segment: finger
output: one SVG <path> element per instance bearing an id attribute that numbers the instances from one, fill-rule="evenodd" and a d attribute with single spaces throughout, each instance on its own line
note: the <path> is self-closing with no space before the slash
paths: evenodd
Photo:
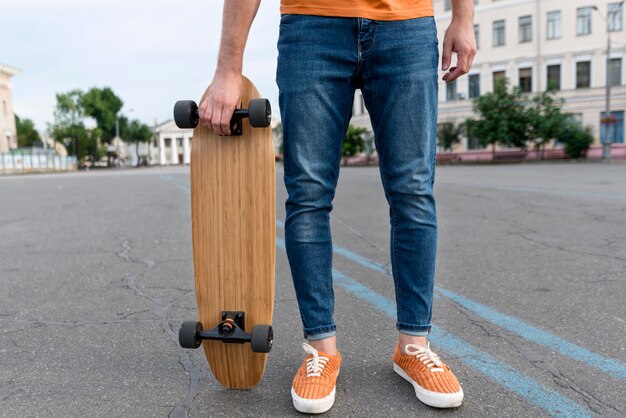
<path id="1" fill-rule="evenodd" d="M 230 135 L 231 133 L 231 129 L 230 122 L 232 118 L 233 112 L 234 114 L 234 109 L 230 107 L 226 106 L 224 106 L 222 112 L 221 120 L 220 125 L 221 123 L 221 129 L 224 135 Z"/>
<path id="2" fill-rule="evenodd" d="M 460 67 L 457 67 L 454 71 L 447 73 L 448 77 L 446 78 L 446 82 L 449 83 L 453 81 L 454 81 L 465 73 Z"/>
<path id="3" fill-rule="evenodd" d="M 212 111 L 208 104 L 206 100 L 201 104 L 199 115 L 202 125 L 207 128 L 211 127 L 210 126 L 211 119 L 212 115 Z"/>
<path id="4" fill-rule="evenodd" d="M 224 135 L 221 128 L 222 108 L 215 108 L 213 112 L 212 118 L 211 121 L 212 127 L 214 132 L 219 135 Z"/>
<path id="5" fill-rule="evenodd" d="M 457 67 L 455 66 L 451 67 L 450 67 L 448 72 L 446 72 L 442 78 L 445 81 L 447 81 L 453 71 L 455 71 Z"/>
<path id="6" fill-rule="evenodd" d="M 442 54 L 442 71 L 446 71 L 449 67 L 451 62 L 451 58 L 453 43 L 447 39 L 449 38 L 445 36 L 444 40 Z"/>
<path id="7" fill-rule="evenodd" d="M 457 53 L 457 66 L 456 64 L 457 70 L 461 70 L 461 75 L 467 73 L 469 70 L 469 63 L 467 54 L 463 53 Z"/>

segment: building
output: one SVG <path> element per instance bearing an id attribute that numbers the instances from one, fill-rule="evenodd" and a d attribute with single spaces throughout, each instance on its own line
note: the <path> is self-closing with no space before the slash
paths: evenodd
<path id="1" fill-rule="evenodd" d="M 439 123 L 450 122 L 459 123 L 472 115 L 472 99 L 493 90 L 494 82 L 506 77 L 511 85 L 518 86 L 530 94 L 545 91 L 549 83 L 558 90 L 558 96 L 565 100 L 564 111 L 572 113 L 582 124 L 592 126 L 597 143 L 606 134 L 605 127 L 599 122 L 605 110 L 605 89 L 607 81 L 607 27 L 610 31 L 612 49 L 609 61 L 608 81 L 611 85 L 611 113 L 618 121 L 608 135 L 617 143 L 624 143 L 624 113 L 626 109 L 626 73 L 624 63 L 626 48 L 626 33 L 624 29 L 623 5 L 617 0 L 474 0 L 475 8 L 474 31 L 477 39 L 478 51 L 470 73 L 448 85 L 441 81 L 439 87 Z M 445 31 L 451 20 L 451 0 L 434 0 L 434 7 L 441 52 Z M 354 103 L 352 123 L 370 128 L 368 115 L 358 91 Z M 455 152 L 478 148 L 479 144 L 465 138 Z M 439 80 L 444 75 L 440 71 Z"/>
<path id="2" fill-rule="evenodd" d="M 154 128 L 154 132 L 155 136 L 149 146 L 149 150 L 140 146 L 140 155 L 148 155 L 150 164 L 168 165 L 171 164 L 189 164 L 193 132 L 193 129 L 182 129 L 178 128 L 173 120 L 169 120 L 163 123 L 157 124 Z"/>
<path id="3" fill-rule="evenodd" d="M 13 109 L 12 92 L 11 78 L 20 73 L 20 71 L 7 65 L 0 64 L 0 153 L 6 152 L 13 149 L 17 148 L 17 137 L 15 121 L 15 117 Z"/>

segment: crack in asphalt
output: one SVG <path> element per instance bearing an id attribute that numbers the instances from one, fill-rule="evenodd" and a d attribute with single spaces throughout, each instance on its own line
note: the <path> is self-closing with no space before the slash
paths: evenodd
<path id="1" fill-rule="evenodd" d="M 487 336 L 499 338 L 504 341 L 510 344 L 528 363 L 542 371 L 549 373 L 554 383 L 565 390 L 569 390 L 579 395 L 585 403 L 589 409 L 598 414 L 605 415 L 610 412 L 623 414 L 624 411 L 600 399 L 592 393 L 584 389 L 576 383 L 573 379 L 562 372 L 552 363 L 537 351 L 520 343 L 513 338 L 507 335 L 506 332 L 498 332 L 494 329 L 486 322 L 473 316 L 467 309 L 455 301 L 441 295 L 439 295 L 460 313 L 473 325 L 484 331 Z"/>
<path id="2" fill-rule="evenodd" d="M 189 383 L 186 396 L 173 407 L 168 416 L 172 418 L 184 418 L 188 417 L 193 401 L 198 393 L 203 389 L 202 381 L 205 376 L 205 372 L 199 367 L 194 366 L 188 351 L 179 346 L 178 339 L 178 333 L 173 329 L 168 317 L 169 311 L 175 303 L 192 293 L 194 290 L 178 290 L 184 293 L 169 302 L 146 293 L 137 283 L 137 279 L 143 276 L 144 273 L 152 269 L 155 265 L 154 260 L 146 260 L 133 257 L 130 254 L 132 250 L 129 240 L 123 240 L 118 238 L 121 242 L 121 251 L 116 254 L 126 262 L 145 266 L 143 271 L 132 274 L 123 278 L 126 284 L 126 288 L 133 291 L 137 296 L 146 299 L 152 303 L 152 308 L 151 313 L 158 318 L 164 332 L 175 344 L 178 361 L 189 375 Z"/>

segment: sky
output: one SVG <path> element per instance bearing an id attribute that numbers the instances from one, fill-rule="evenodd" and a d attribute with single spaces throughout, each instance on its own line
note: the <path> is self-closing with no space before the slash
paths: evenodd
<path id="1" fill-rule="evenodd" d="M 216 64 L 221 30 L 222 0 L 0 0 L 0 63 L 19 69 L 21 73 L 12 78 L 14 109 L 18 117 L 32 119 L 38 129 L 43 131 L 54 120 L 55 94 L 77 89 L 87 90 L 92 87 L 111 87 L 124 103 L 121 113 L 150 125 L 170 119 L 175 101 L 181 99 L 199 99 L 213 77 Z M 271 100 L 274 113 L 278 114 L 278 91 L 275 80 L 279 19 L 279 0 L 264 0 L 261 4 L 249 36 L 244 58 L 243 73 L 254 82 L 262 96 Z"/>

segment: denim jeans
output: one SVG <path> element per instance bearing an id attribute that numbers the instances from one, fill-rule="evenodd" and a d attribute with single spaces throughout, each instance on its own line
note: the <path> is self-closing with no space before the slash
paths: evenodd
<path id="1" fill-rule="evenodd" d="M 285 239 L 287 253 L 306 338 L 313 340 L 333 335 L 337 329 L 333 318 L 334 298 L 332 282 L 332 245 L 329 219 L 339 173 L 343 138 L 351 118 L 355 89 L 360 89 L 371 118 L 382 183 L 390 210 L 390 251 L 397 306 L 397 327 L 401 332 L 414 335 L 425 335 L 430 331 L 437 241 L 436 211 L 433 190 L 436 145 L 438 44 L 434 18 L 428 17 L 398 21 L 376 21 L 360 18 L 345 18 L 302 15 L 283 15 L 281 19 L 277 76 L 284 145 L 284 180 L 288 193 L 286 204 Z"/>

